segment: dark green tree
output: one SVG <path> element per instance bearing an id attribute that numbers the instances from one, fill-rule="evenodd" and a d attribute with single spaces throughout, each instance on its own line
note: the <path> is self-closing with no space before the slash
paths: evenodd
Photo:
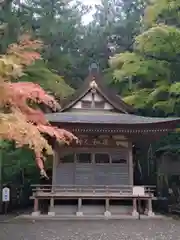
<path id="1" fill-rule="evenodd" d="M 84 43 L 81 48 L 86 63 L 93 61 L 97 61 L 107 77 L 107 78 L 111 78 L 111 71 L 109 71 L 109 58 L 116 53 L 124 52 L 126 50 L 132 49 L 132 43 L 134 38 L 140 31 L 140 23 L 143 13 L 143 11 L 146 1 L 135 0 L 137 1 L 129 0 L 102 0 L 100 4 L 95 6 L 95 12 L 93 17 L 93 21 L 86 27 L 84 38 Z"/>
<path id="2" fill-rule="evenodd" d="M 31 16 L 32 31 L 36 37 L 40 37 L 45 45 L 42 53 L 47 65 L 48 65 L 51 70 L 55 70 L 59 75 L 64 76 L 65 79 L 70 85 L 75 86 L 77 85 L 77 70 L 80 71 L 79 66 L 83 61 L 80 54 L 80 49 L 83 39 L 83 34 L 82 17 L 88 9 L 83 5 L 79 2 L 73 3 L 74 1 L 70 0 L 66 1 L 60 0 L 32 0 L 23 4 L 23 8 L 27 11 L 29 16 Z"/>

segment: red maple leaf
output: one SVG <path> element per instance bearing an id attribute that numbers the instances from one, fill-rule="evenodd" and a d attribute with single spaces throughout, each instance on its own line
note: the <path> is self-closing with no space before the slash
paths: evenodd
<path id="1" fill-rule="evenodd" d="M 18 147 L 25 145 L 34 150 L 36 157 L 36 162 L 42 173 L 45 174 L 44 167 L 44 157 L 43 153 L 45 149 L 47 154 L 53 154 L 52 148 L 45 137 L 47 135 L 56 140 L 63 143 L 68 144 L 73 141 L 78 139 L 71 133 L 65 130 L 50 125 L 50 124 L 46 119 L 44 114 L 39 107 L 39 103 L 49 107 L 54 111 L 60 108 L 60 106 L 53 97 L 49 95 L 37 84 L 29 82 L 19 82 L 13 83 L 10 81 L 13 76 L 13 72 L 17 78 L 17 74 L 10 70 L 12 68 L 7 68 L 10 73 L 4 74 L 4 69 L 1 75 L 1 68 L 0 71 L 0 105 L 2 110 L 0 114 L 0 138 L 4 139 L 13 140 L 15 141 Z M 29 37 L 26 35 L 21 38 L 19 44 L 11 44 L 6 55 L 2 56 L 0 59 L 3 63 L 3 67 L 10 63 L 12 67 L 13 61 L 16 68 L 19 66 L 19 70 L 23 69 L 26 65 L 32 64 L 35 60 L 40 58 L 40 54 L 36 50 L 43 44 L 39 41 L 31 41 Z M 5 74 L 6 78 L 4 79 Z"/>

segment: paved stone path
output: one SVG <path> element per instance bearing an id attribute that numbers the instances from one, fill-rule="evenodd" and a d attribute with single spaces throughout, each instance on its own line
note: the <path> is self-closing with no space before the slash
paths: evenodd
<path id="1" fill-rule="evenodd" d="M 0 223 L 0 240 L 180 240 L 180 220 L 173 220 L 169 219 L 169 220 L 128 220 L 110 221 L 112 220 L 96 221 L 42 221 L 34 222 L 15 221 L 7 223 Z"/>

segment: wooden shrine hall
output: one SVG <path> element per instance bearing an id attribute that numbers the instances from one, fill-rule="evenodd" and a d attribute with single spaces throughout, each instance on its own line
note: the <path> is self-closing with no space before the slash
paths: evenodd
<path id="1" fill-rule="evenodd" d="M 106 87 L 99 71 L 95 67 L 90 70 L 89 75 L 80 89 L 72 96 L 63 103 L 62 108 L 59 112 L 46 114 L 47 118 L 52 124 L 73 132 L 79 139 L 79 143 L 73 143 L 68 146 L 60 146 L 56 144 L 52 175 L 52 185 L 48 186 L 37 185 L 33 187 L 34 211 L 32 214 L 35 216 L 39 215 L 39 200 L 44 199 L 49 199 L 50 203 L 48 215 L 52 216 L 57 215 L 74 215 L 78 216 L 93 215 L 103 215 L 106 217 L 119 214 L 130 214 L 134 216 L 138 216 L 137 203 L 138 199 L 144 200 L 146 204 L 144 211 L 148 216 L 153 216 L 152 201 L 155 197 L 153 192 L 150 186 L 136 186 L 134 181 L 133 170 L 133 145 L 139 144 L 157 140 L 162 136 L 175 129 L 180 120 L 179 118 L 156 118 L 139 116 L 135 114 L 135 110 L 124 102 L 112 89 Z M 131 204 L 127 206 L 122 203 L 129 200 Z M 118 204 L 112 204 L 114 200 Z"/>

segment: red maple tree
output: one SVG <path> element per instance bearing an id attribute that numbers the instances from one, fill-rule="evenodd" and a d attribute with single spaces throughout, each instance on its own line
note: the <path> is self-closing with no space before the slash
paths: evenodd
<path id="1" fill-rule="evenodd" d="M 41 58 L 40 54 L 36 51 L 42 47 L 42 41 L 31 40 L 28 35 L 23 35 L 17 44 L 10 45 L 5 55 L 0 56 L 0 105 L 1 109 L 0 116 L 0 139 L 14 140 L 18 147 L 25 145 L 27 146 L 35 152 L 36 162 L 41 171 L 41 174 L 46 175 L 44 168 L 44 161 L 45 159 L 43 154 L 44 150 L 48 154 L 53 154 L 53 150 L 44 135 L 48 135 L 53 138 L 62 143 L 68 144 L 77 138 L 71 133 L 63 129 L 60 129 L 51 125 L 46 119 L 44 114 L 37 105 L 43 104 L 49 107 L 54 111 L 60 107 L 54 98 L 46 93 L 39 85 L 29 82 L 12 82 L 13 79 L 17 79 L 24 74 L 23 71 L 27 66 L 33 64 L 36 60 Z"/>

